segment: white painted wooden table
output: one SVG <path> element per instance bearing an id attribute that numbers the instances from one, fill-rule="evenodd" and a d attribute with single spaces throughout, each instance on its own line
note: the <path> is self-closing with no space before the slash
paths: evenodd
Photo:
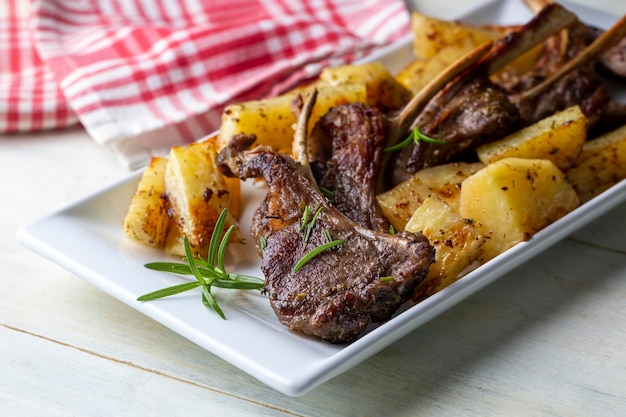
<path id="1" fill-rule="evenodd" d="M 0 415 L 5 416 L 295 416 L 626 416 L 626 203 L 561 243 L 348 372 L 337 377 L 302 397 L 292 398 L 273 391 L 232 366 L 107 295 L 67 271 L 19 246 L 14 238 L 18 227 L 92 192 L 127 174 L 111 153 L 97 146 L 80 128 L 42 134 L 0 137 L 0 284 Z M 468 1 L 462 0 L 416 1 L 422 10 L 440 16 Z M 587 0 L 583 1 L 621 14 L 626 13 L 625 0 Z"/>

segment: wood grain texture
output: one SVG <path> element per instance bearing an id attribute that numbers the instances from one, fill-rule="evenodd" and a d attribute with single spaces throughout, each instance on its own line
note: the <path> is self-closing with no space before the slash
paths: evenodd
<path id="1" fill-rule="evenodd" d="M 14 235 L 19 226 L 86 195 L 126 175 L 111 153 L 92 142 L 81 129 L 35 135 L 0 138 L 0 185 L 3 192 L 0 231 L 0 416 L 170 416 L 174 415 L 265 416 L 581 416 L 626 416 L 626 203 L 619 207 L 356 367 L 296 399 L 275 392 L 234 367 L 95 288 L 74 275 L 18 245 Z M 465 0 L 447 0 L 431 7 L 455 7 Z M 597 0 L 611 8 L 625 7 L 621 0 Z"/>

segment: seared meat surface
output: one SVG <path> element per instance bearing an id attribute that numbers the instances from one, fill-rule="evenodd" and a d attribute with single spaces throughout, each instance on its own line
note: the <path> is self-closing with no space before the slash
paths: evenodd
<path id="1" fill-rule="evenodd" d="M 599 76 L 595 68 L 597 61 L 591 60 L 581 67 L 568 72 L 562 77 L 554 82 L 541 94 L 525 94 L 530 90 L 546 80 L 553 74 L 562 69 L 566 63 L 578 56 L 596 39 L 598 34 L 578 22 L 564 31 L 551 37 L 544 43 L 544 53 L 532 70 L 519 76 L 500 76 L 496 81 L 502 88 L 506 90 L 511 100 L 519 109 L 523 125 L 529 125 L 556 112 L 575 105 L 579 105 L 584 114 L 589 118 L 590 126 L 601 118 L 610 100 L 608 92 L 604 83 Z"/>
<path id="2" fill-rule="evenodd" d="M 258 209 L 255 219 L 259 224 L 253 232 L 267 243 L 260 251 L 261 267 L 266 279 L 266 288 L 272 307 L 281 323 L 296 331 L 334 343 L 349 343 L 362 334 L 368 324 L 387 321 L 403 303 L 409 300 L 414 289 L 425 276 L 434 258 L 434 249 L 423 235 L 408 232 L 394 235 L 372 231 L 357 224 L 331 205 L 299 165 L 290 157 L 276 153 L 265 147 L 258 147 L 248 151 L 240 150 L 248 141 L 243 140 L 238 144 L 230 144 L 237 150 L 222 150 L 220 161 L 226 172 L 243 179 L 264 178 L 269 188 L 265 201 Z M 342 244 L 322 252 L 308 261 L 300 270 L 293 272 L 297 262 L 313 249 L 327 242 L 329 237 L 334 240 L 343 240 Z M 302 219 L 308 205 L 311 215 L 303 227 Z M 303 230 L 312 222 L 309 236 Z M 314 213 L 319 213 L 314 221 Z"/>
<path id="3" fill-rule="evenodd" d="M 486 142 L 496 140 L 518 128 L 519 115 L 518 110 L 509 100 L 503 91 L 491 83 L 488 77 L 475 74 L 476 76 L 457 83 L 451 83 L 429 102 L 425 109 L 417 118 L 415 123 L 424 134 L 442 141 L 445 143 L 435 143 L 425 142 L 411 143 L 399 151 L 392 165 L 390 174 L 392 183 L 396 184 L 408 178 L 423 168 L 442 164 L 450 161 Z"/>
<path id="4" fill-rule="evenodd" d="M 596 71 L 598 54 L 616 42 L 626 31 L 624 19 L 600 35 L 581 24 L 575 16 L 554 2 L 542 9 L 534 19 L 498 40 L 483 59 L 447 85 L 428 104 L 413 123 L 425 135 L 438 139 L 440 143 L 425 142 L 411 143 L 396 154 L 387 172 L 394 186 L 423 168 L 467 158 L 468 152 L 487 142 L 498 140 L 512 132 L 574 105 L 579 105 L 588 119 L 589 129 L 599 126 L 605 129 L 615 128 L 612 121 L 619 123 L 626 115 L 626 106 L 613 102 L 604 82 Z M 543 42 L 545 52 L 530 72 L 520 75 L 509 69 L 498 75 L 500 70 L 529 49 Z"/>
<path id="5" fill-rule="evenodd" d="M 623 18 L 605 32 L 588 26 L 577 20 L 565 30 L 551 37 L 544 42 L 543 55 L 529 72 L 521 75 L 511 71 L 506 71 L 493 78 L 495 82 L 507 92 L 511 100 L 519 109 L 523 124 L 528 125 L 559 111 L 577 104 L 589 120 L 588 127 L 597 133 L 617 127 L 626 115 L 626 106 L 615 102 L 611 97 L 605 81 L 600 74 L 609 74 L 620 77 L 626 76 L 626 65 L 624 61 L 626 44 L 624 22 Z M 577 61 L 581 63 L 572 68 L 567 66 Z"/>
<path id="6" fill-rule="evenodd" d="M 553 4 L 540 12 L 534 19 L 503 37 L 496 42 L 485 57 L 447 84 L 428 104 L 411 125 L 417 126 L 421 132 L 444 143 L 433 143 L 422 141 L 410 144 L 398 152 L 388 170 L 391 185 L 396 185 L 421 169 L 453 161 L 484 143 L 501 139 L 507 134 L 521 127 L 521 121 L 519 109 L 510 99 L 508 91 L 498 86 L 491 80 L 491 76 L 507 66 L 513 60 L 576 20 L 575 16 L 558 5 Z"/>
<path id="7" fill-rule="evenodd" d="M 308 140 L 307 151 L 312 171 L 318 185 L 331 192 L 333 205 L 342 213 L 358 224 L 366 228 L 383 231 L 389 230 L 389 224 L 383 216 L 376 201 L 376 187 L 385 140 L 383 117 L 377 109 L 361 103 L 352 103 L 335 107 L 317 122 Z"/>

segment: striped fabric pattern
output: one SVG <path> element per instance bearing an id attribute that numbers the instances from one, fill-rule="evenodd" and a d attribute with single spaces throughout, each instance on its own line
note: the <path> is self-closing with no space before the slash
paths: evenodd
<path id="1" fill-rule="evenodd" d="M 89 1 L 41 0 L 25 8 L 23 0 L 5 0 L 9 18 L 0 30 L 9 34 L 9 42 L 0 38 L 0 52 L 16 57 L 5 70 L 17 75 L 0 87 L 1 94 L 10 94 L 0 114 L 2 132 L 34 130 L 66 126 L 80 121 L 97 143 L 111 145 L 130 168 L 144 164 L 150 155 L 164 151 L 174 144 L 190 142 L 218 128 L 223 107 L 229 103 L 275 95 L 319 73 L 324 66 L 348 63 L 407 35 L 410 30 L 409 15 L 402 0 L 96 0 Z M 2 84 L 6 81 L 1 68 Z"/>

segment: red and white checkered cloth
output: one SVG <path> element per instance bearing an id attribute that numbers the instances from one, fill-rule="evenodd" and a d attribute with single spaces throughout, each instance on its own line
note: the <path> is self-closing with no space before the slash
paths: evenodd
<path id="1" fill-rule="evenodd" d="M 407 35 L 410 31 L 409 15 L 402 0 L 100 0 L 82 1 L 60 0 L 2 0 L 0 6 L 0 133 L 60 128 L 80 122 L 97 143 L 111 145 L 126 165 L 132 168 L 145 164 L 151 154 L 168 150 L 170 146 L 195 140 L 218 128 L 223 107 L 229 103 L 274 95 L 318 74 L 324 66 L 348 63 Z"/>

